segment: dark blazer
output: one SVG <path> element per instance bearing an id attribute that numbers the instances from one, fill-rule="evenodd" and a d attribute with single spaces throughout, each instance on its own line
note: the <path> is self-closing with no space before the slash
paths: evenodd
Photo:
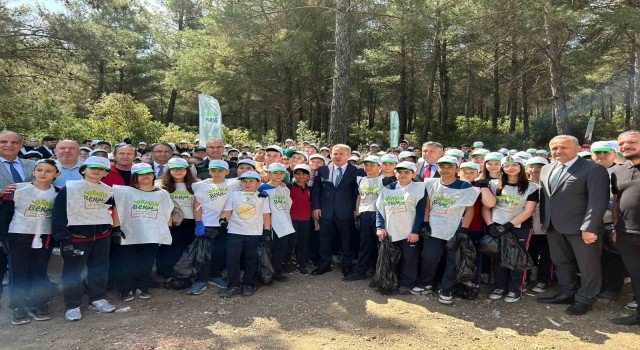
<path id="1" fill-rule="evenodd" d="M 352 165 L 348 164 L 340 182 L 336 188 L 333 183 L 333 174 L 335 167 L 332 163 L 328 165 L 320 167 L 316 172 L 312 189 L 312 210 L 318 209 L 322 210 L 321 216 L 326 219 L 330 219 L 335 215 L 338 219 L 345 220 L 353 218 L 357 195 L 357 176 L 366 176 L 363 170 Z"/>
<path id="2" fill-rule="evenodd" d="M 209 173 L 209 161 L 210 160 L 206 159 L 201 162 L 195 165 L 195 170 L 198 178 L 202 180 L 207 179 L 211 177 Z M 235 162 L 226 161 L 229 165 L 229 174 L 225 178 L 233 178 L 237 177 L 237 163 Z"/>
<path id="3" fill-rule="evenodd" d="M 53 154 L 47 150 L 47 148 L 43 146 L 41 146 L 35 150 L 39 152 L 43 155 L 43 159 L 47 159 L 51 157 Z"/>
<path id="4" fill-rule="evenodd" d="M 425 165 L 425 161 L 422 159 L 421 159 L 417 162 L 416 167 L 417 172 L 414 178 L 414 180 L 416 180 L 420 182 L 424 181 L 423 180 L 421 176 L 422 172 L 422 169 Z M 435 169 L 435 174 L 431 177 L 434 178 L 440 178 L 441 176 L 437 170 L 437 166 Z"/>
<path id="5" fill-rule="evenodd" d="M 598 233 L 602 224 L 603 217 L 607 208 L 610 195 L 609 177 L 607 171 L 604 167 L 593 162 L 578 158 L 574 164 L 562 174 L 555 189 L 549 188 L 549 182 L 552 171 L 558 162 L 553 162 L 543 167 L 541 171 L 541 185 L 540 212 L 542 226 L 547 230 L 551 225 L 557 231 L 563 234 L 579 234 L 583 231 Z"/>

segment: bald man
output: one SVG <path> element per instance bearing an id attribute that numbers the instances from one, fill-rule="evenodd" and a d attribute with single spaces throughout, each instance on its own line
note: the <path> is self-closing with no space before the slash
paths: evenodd
<path id="1" fill-rule="evenodd" d="M 82 179 L 82 175 L 78 172 L 83 163 L 79 160 L 80 150 L 79 144 L 72 140 L 62 140 L 57 143 L 55 147 L 55 155 L 57 156 L 57 160 L 62 164 L 62 170 L 60 176 L 54 180 L 53 184 L 63 188 L 68 180 L 77 180 Z"/>

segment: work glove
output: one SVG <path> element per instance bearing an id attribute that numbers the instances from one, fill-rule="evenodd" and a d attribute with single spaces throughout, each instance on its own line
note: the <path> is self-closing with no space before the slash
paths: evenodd
<path id="1" fill-rule="evenodd" d="M 71 257 L 75 256 L 75 249 L 71 240 L 67 239 L 65 240 L 61 240 L 60 243 L 60 252 L 61 256 L 66 257 Z"/>
<path id="2" fill-rule="evenodd" d="M 261 235 L 261 240 L 266 242 L 271 240 L 271 230 L 263 229 L 262 236 Z"/>
<path id="3" fill-rule="evenodd" d="M 514 226 L 511 222 L 507 222 L 507 223 L 501 225 L 496 223 L 489 225 L 489 233 L 494 236 L 499 236 L 505 233 L 514 227 Z"/>
<path id="4" fill-rule="evenodd" d="M 202 221 L 196 221 L 196 226 L 194 231 L 195 235 L 195 236 L 199 237 L 204 236 L 205 232 L 205 227 Z"/>
<path id="5" fill-rule="evenodd" d="M 360 231 L 361 226 L 360 217 L 359 215 L 354 217 L 354 223 L 357 230 Z"/>
<path id="6" fill-rule="evenodd" d="M 113 227 L 111 231 L 111 237 L 112 243 L 120 245 L 122 243 L 122 239 L 126 239 L 126 236 L 119 226 L 117 227 Z"/>
<path id="7" fill-rule="evenodd" d="M 422 237 L 426 237 L 431 236 L 431 227 L 429 222 L 423 222 L 422 226 L 421 224 L 421 229 L 420 234 Z"/>
<path id="8" fill-rule="evenodd" d="M 489 180 L 485 179 L 480 179 L 475 181 L 476 185 L 480 188 L 488 188 L 489 186 Z"/>
<path id="9" fill-rule="evenodd" d="M 225 228 L 226 229 L 228 225 L 228 219 L 226 218 L 220 218 L 219 220 L 219 224 L 221 228 Z"/>

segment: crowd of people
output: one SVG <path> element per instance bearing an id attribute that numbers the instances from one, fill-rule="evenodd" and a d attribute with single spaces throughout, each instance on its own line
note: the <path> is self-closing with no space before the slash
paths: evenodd
<path id="1" fill-rule="evenodd" d="M 220 287 L 220 297 L 252 296 L 260 284 L 259 245 L 268 241 L 274 282 L 288 282 L 292 273 L 322 275 L 339 265 L 345 282 L 371 279 L 378 264 L 378 246 L 389 242 L 399 251 L 400 259 L 393 267 L 395 293 L 421 295 L 436 293 L 439 303 L 452 304 L 455 296 L 477 297 L 481 284 L 494 285 L 488 299 L 517 303 L 526 289 L 542 294 L 557 282 L 559 293 L 537 298 L 540 303 L 569 305 L 566 314 L 583 316 L 599 298 L 617 300 L 627 277 L 636 296 L 640 294 L 640 142 L 640 131 L 625 131 L 614 141 L 595 141 L 588 152 L 582 151 L 575 136 L 559 135 L 549 141 L 549 150 L 531 148 L 523 151 L 502 148 L 491 153 L 481 141 L 455 148 L 431 140 L 414 149 L 405 139 L 396 147 L 383 150 L 375 143 L 361 153 L 342 143 L 323 148 L 308 142 L 298 147 L 289 138 L 284 145 L 234 147 L 215 138 L 193 148 L 185 139 L 176 144 L 162 142 L 133 144 L 129 138 L 115 145 L 103 140 L 72 141 L 48 137 L 27 141 L 20 133 L 0 131 L 0 281 L 8 267 L 10 308 L 14 325 L 51 319 L 48 304 L 53 292 L 47 271 L 53 249 L 63 257 L 62 286 L 66 321 L 81 320 L 83 296 L 88 293 L 89 310 L 112 312 L 116 309 L 108 299 L 108 291 L 117 291 L 120 302 L 152 298 L 151 290 L 175 279 L 176 264 L 195 241 L 207 242 L 208 252 L 188 281 L 186 294 L 199 295 L 210 286 Z M 485 239 L 508 235 L 534 264 L 530 269 L 515 268 L 497 255 L 482 254 Z M 459 246 L 464 242 L 472 242 L 472 278 L 459 280 Z M 640 325 L 638 312 L 611 321 L 623 325 Z M 636 310 L 635 296 L 625 307 Z M 379 281 L 372 278 L 369 287 L 378 288 Z"/>

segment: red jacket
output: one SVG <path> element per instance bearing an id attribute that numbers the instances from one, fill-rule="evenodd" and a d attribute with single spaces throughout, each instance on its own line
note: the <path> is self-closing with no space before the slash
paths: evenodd
<path id="1" fill-rule="evenodd" d="M 113 187 L 113 185 L 125 185 L 123 177 L 122 177 L 117 169 L 115 164 L 113 164 L 107 176 L 101 180 L 103 183 L 111 187 Z M 126 185 L 130 185 L 132 184 L 128 184 Z"/>
<path id="2" fill-rule="evenodd" d="M 290 185 L 290 196 L 292 200 L 292 206 L 290 210 L 291 218 L 293 220 L 298 220 L 302 221 L 311 220 L 311 191 L 309 186 L 305 186 L 304 189 L 295 183 L 295 182 Z"/>

